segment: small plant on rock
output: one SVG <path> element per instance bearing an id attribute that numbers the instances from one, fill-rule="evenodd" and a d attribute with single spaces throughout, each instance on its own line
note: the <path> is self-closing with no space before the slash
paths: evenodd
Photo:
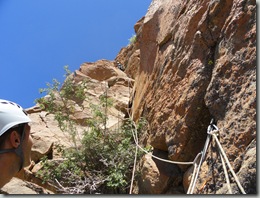
<path id="1" fill-rule="evenodd" d="M 132 35 L 132 36 L 129 40 L 129 45 L 130 45 L 136 42 L 136 34 Z"/>

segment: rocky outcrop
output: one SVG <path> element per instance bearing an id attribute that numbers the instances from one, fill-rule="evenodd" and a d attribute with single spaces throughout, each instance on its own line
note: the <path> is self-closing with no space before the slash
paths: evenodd
<path id="1" fill-rule="evenodd" d="M 256 139 L 256 1 L 235 0 L 231 1 L 222 0 L 218 1 L 182 1 L 170 0 L 164 1 L 154 0 L 151 5 L 144 19 L 137 36 L 140 52 L 140 63 L 134 87 L 134 97 L 132 101 L 132 109 L 133 117 L 136 121 L 141 117 L 145 117 L 150 124 L 149 137 L 149 143 L 155 148 L 164 152 L 168 152 L 168 159 L 179 161 L 193 161 L 197 153 L 202 150 L 206 137 L 206 131 L 211 119 L 214 118 L 216 123 L 220 130 L 220 141 L 230 161 L 236 172 L 240 172 L 247 146 Z M 220 160 L 213 145 L 209 150 L 203 171 L 207 173 L 204 177 L 201 177 L 197 186 L 201 186 L 207 180 L 205 187 L 197 189 L 195 193 L 218 193 L 225 180 L 223 170 L 219 169 Z M 183 173 L 187 170 L 188 166 L 180 166 Z M 255 181 L 256 175 L 252 173 L 250 177 Z M 252 188 L 246 188 L 247 192 L 253 193 Z M 161 189 L 160 193 L 164 192 L 166 187 Z M 140 180 L 139 185 L 145 185 Z M 149 194 L 154 191 L 150 188 Z"/>
<path id="2" fill-rule="evenodd" d="M 13 194 L 17 195 L 26 194 L 53 194 L 52 192 L 45 189 L 40 186 L 37 185 L 33 183 L 29 182 L 22 181 L 22 180 L 17 178 L 13 178 L 8 184 L 9 185 L 6 185 L 0 190 L 1 194 Z"/>
<path id="3" fill-rule="evenodd" d="M 130 78 L 123 72 L 115 66 L 115 62 L 106 60 L 101 60 L 94 63 L 83 63 L 79 69 L 69 76 L 69 78 L 73 78 L 73 81 L 76 85 L 85 81 L 87 82 L 87 87 L 85 93 L 87 96 L 87 100 L 83 101 L 82 100 L 80 105 L 76 99 L 69 101 L 74 107 L 74 113 L 71 117 L 77 124 L 77 132 L 80 134 L 86 128 L 85 123 L 86 120 L 92 117 L 92 113 L 89 107 L 90 103 L 95 104 L 99 104 L 100 96 L 104 94 L 113 101 L 113 107 L 108 109 L 108 119 L 106 123 L 106 128 L 113 130 L 120 126 L 123 119 L 128 116 L 128 107 L 130 95 L 134 82 L 134 80 Z M 42 167 L 40 159 L 45 156 L 50 160 L 61 160 L 58 148 L 62 146 L 69 148 L 74 146 L 69 135 L 61 131 L 53 115 L 45 111 L 37 104 L 37 105 L 26 110 L 32 120 L 31 127 L 31 134 L 33 138 L 32 158 L 33 164 L 29 167 L 22 171 L 12 180 L 2 188 L 2 193 L 9 194 L 56 194 L 58 188 L 52 184 L 45 182 L 40 178 L 37 177 L 37 173 Z M 86 107 L 82 110 L 82 106 Z"/>

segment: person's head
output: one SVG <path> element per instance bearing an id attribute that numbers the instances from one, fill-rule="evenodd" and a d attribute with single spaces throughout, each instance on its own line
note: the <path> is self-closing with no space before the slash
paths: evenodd
<path id="1" fill-rule="evenodd" d="M 0 99 L 0 160 L 4 160 L 12 157 L 15 161 L 19 167 L 17 171 L 20 171 L 24 167 L 30 165 L 31 161 L 31 157 L 32 139 L 30 135 L 30 128 L 29 124 L 31 120 L 21 106 L 13 102 L 5 100 Z"/>

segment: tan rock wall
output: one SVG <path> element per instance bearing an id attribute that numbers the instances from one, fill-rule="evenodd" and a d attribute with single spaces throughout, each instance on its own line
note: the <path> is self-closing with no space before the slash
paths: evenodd
<path id="1" fill-rule="evenodd" d="M 179 1 L 173 0 L 161 1 L 152 2 L 139 33 L 140 64 L 134 88 L 134 98 L 132 102 L 132 111 L 134 119 L 138 120 L 142 116 L 146 117 L 150 125 L 149 142 L 154 148 L 168 152 L 168 157 L 173 160 L 182 161 L 192 161 L 198 152 L 202 150 L 205 141 L 207 128 L 211 118 L 215 119 L 217 125 L 220 129 L 220 140 L 233 167 L 238 171 L 246 148 L 256 137 L 256 6 L 255 1 L 228 0 L 212 1 L 207 0 L 201 1 Z M 217 184 L 215 189 L 208 189 L 209 194 L 214 192 L 221 186 Z M 209 157 L 209 165 L 215 160 Z M 224 174 L 219 174 L 221 181 Z M 180 167 L 185 171 L 187 167 Z M 216 165 L 220 162 L 216 160 Z M 204 171 L 213 171 L 209 169 Z"/>

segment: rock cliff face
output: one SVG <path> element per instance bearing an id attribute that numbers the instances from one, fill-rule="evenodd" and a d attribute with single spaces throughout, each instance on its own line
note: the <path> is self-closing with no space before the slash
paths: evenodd
<path id="1" fill-rule="evenodd" d="M 256 138 L 256 2 L 239 0 L 228 1 L 224 0 L 214 1 L 186 1 L 170 0 L 164 1 L 154 0 L 151 5 L 145 17 L 136 29 L 137 33 L 137 48 L 131 55 L 135 56 L 139 51 L 140 63 L 135 79 L 135 84 L 133 92 L 132 111 L 134 120 L 144 117 L 148 120 L 150 127 L 148 141 L 158 153 L 166 151 L 169 159 L 179 161 L 193 161 L 197 153 L 201 151 L 204 145 L 210 121 L 213 117 L 220 130 L 220 141 L 235 171 L 240 171 L 250 144 L 255 144 Z M 225 181 L 220 159 L 216 152 L 214 143 L 210 148 L 203 169 L 205 176 L 201 175 L 196 193 L 217 193 Z M 139 186 L 147 185 L 147 188 L 139 188 L 139 193 L 153 193 L 152 187 L 146 184 L 150 181 L 146 175 L 139 180 Z M 255 182 L 256 160 L 252 160 L 253 165 L 250 174 Z M 253 181 L 251 186 L 247 184 L 246 192 L 257 192 Z M 185 185 L 183 190 L 187 189 L 188 182 L 180 183 L 175 184 L 175 188 Z M 171 184 L 159 189 L 156 193 L 164 193 Z M 157 179 L 157 185 L 162 182 L 161 176 L 154 175 L 153 181 Z M 180 166 L 179 175 L 187 170 L 188 166 Z M 179 178 L 169 174 L 167 181 Z M 127 68 L 136 67 L 129 62 Z M 251 154 L 255 157 L 255 146 Z"/>
<path id="2" fill-rule="evenodd" d="M 219 136 L 220 142 L 239 180 L 247 193 L 256 193 L 256 2 L 252 0 L 160 0 L 153 0 L 146 15 L 137 22 L 134 28 L 137 36 L 135 43 L 121 49 L 114 61 L 101 60 L 94 63 L 84 63 L 75 73 L 74 80 L 79 82 L 86 78 L 92 79 L 90 94 L 94 101 L 102 92 L 100 83 L 109 88 L 108 95 L 115 98 L 117 104 L 111 115 L 111 126 L 118 124 L 114 115 L 124 116 L 130 106 L 132 118 L 136 121 L 143 117 L 149 122 L 148 134 L 142 138 L 144 144 L 150 144 L 153 148 L 153 155 L 165 159 L 176 161 L 193 161 L 197 154 L 202 151 L 207 135 L 207 128 L 212 118 L 219 129 Z M 145 155 L 139 165 L 140 175 L 136 181 L 133 193 L 144 194 L 167 194 L 186 193 L 189 186 L 192 174 L 193 166 L 172 164 L 155 159 L 149 155 Z M 229 193 L 216 143 L 212 139 L 196 184 L 194 194 L 224 194 Z M 53 121 L 53 117 L 40 110 L 36 107 L 30 110 L 30 115 L 34 121 L 32 130 L 35 141 L 33 157 L 36 162 L 42 155 L 52 155 L 54 142 L 47 138 L 57 141 L 61 139 L 57 125 Z M 38 170 L 36 165 L 34 168 L 19 176 L 35 183 L 37 179 L 33 177 L 33 173 Z M 81 120 L 90 115 L 86 112 L 75 116 L 75 120 Z M 231 185 L 233 193 L 241 193 L 231 178 Z M 124 72 L 115 67 L 118 60 L 125 68 Z M 51 192 L 56 192 L 51 186 L 43 186 Z"/>

